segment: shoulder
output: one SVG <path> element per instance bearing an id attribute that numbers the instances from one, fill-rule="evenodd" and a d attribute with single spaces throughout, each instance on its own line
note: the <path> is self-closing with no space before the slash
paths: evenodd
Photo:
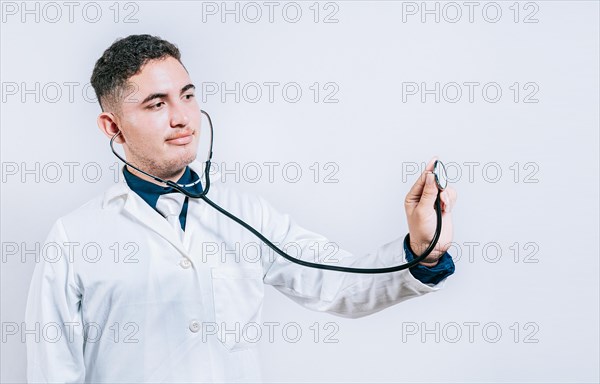
<path id="1" fill-rule="evenodd" d="M 220 172 L 215 172 L 210 174 L 210 180 L 209 191 L 206 197 L 210 200 L 228 210 L 237 214 L 249 214 L 253 216 L 261 213 L 263 206 L 263 198 L 258 194 L 245 190 L 242 186 L 234 184 L 228 184 L 224 183 Z"/>
<path id="2" fill-rule="evenodd" d="M 122 208 L 127 198 L 129 190 L 125 183 L 117 183 L 112 185 L 103 191 L 97 194 L 78 207 L 60 216 L 55 222 L 55 226 L 59 225 L 65 228 L 81 228 L 85 226 L 93 226 L 101 217 L 113 214 Z"/>

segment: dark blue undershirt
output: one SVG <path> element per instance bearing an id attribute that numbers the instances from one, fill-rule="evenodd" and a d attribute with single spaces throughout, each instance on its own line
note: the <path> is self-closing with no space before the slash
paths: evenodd
<path id="1" fill-rule="evenodd" d="M 156 211 L 160 214 L 156 207 L 159 196 L 166 193 L 180 193 L 171 187 L 164 187 L 142 179 L 130 172 L 125 165 L 123 169 L 125 180 L 129 187 Z M 177 182 L 179 184 L 189 184 L 199 179 L 198 176 L 190 167 L 186 166 L 184 173 Z M 185 230 L 188 205 L 188 197 L 186 197 L 179 218 L 182 229 Z M 203 189 L 200 182 L 189 189 L 195 193 L 201 193 Z"/>

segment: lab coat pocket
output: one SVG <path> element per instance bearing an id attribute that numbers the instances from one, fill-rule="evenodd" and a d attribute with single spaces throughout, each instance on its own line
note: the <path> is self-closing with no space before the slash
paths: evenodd
<path id="1" fill-rule="evenodd" d="M 233 351 L 249 348 L 257 344 L 260 338 L 259 333 L 262 329 L 260 321 L 264 291 L 262 269 L 243 267 L 216 267 L 211 270 L 216 333 L 219 340 L 228 350 Z"/>

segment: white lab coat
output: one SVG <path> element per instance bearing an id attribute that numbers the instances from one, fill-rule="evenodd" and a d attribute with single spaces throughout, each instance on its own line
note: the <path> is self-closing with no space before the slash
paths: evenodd
<path id="1" fill-rule="evenodd" d="M 247 324 L 262 325 L 261 314 L 265 283 L 270 284 L 296 302 L 311 310 L 324 311 L 346 317 L 360 317 L 376 312 L 401 301 L 440 289 L 444 282 L 432 286 L 421 283 L 406 270 L 389 274 L 364 275 L 308 268 L 292 263 L 277 255 L 246 230 L 199 199 L 190 199 L 183 242 L 179 240 L 173 228 L 121 180 L 97 197 L 55 222 L 47 238 L 32 278 L 26 310 L 26 330 L 38 330 L 38 335 L 26 334 L 28 367 L 27 374 L 29 382 L 211 382 L 260 381 L 256 339 L 233 335 Z M 218 175 L 211 179 L 210 198 L 260 231 L 275 244 L 291 245 L 288 249 L 292 255 L 301 249 L 301 257 L 314 262 L 315 243 L 322 251 L 329 240 L 297 225 L 288 215 L 280 213 L 260 197 L 236 191 L 220 183 Z M 362 257 L 356 257 L 341 249 L 333 256 L 342 265 L 362 267 L 383 267 L 405 262 L 402 236 Z M 189 165 L 201 176 L 203 163 L 196 161 Z M 330 247 L 322 253 L 331 254 Z"/>

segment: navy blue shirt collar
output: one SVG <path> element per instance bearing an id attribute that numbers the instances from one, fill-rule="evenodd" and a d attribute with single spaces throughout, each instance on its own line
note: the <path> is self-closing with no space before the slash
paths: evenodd
<path id="1" fill-rule="evenodd" d="M 173 188 L 168 186 L 164 187 L 143 179 L 135 175 L 128 170 L 127 166 L 123 166 L 123 171 L 124 177 L 128 186 L 153 208 L 155 208 L 160 195 L 167 193 L 171 193 L 178 192 Z M 187 165 L 184 172 L 177 182 L 179 184 L 190 184 L 199 179 L 197 174 Z M 200 182 L 198 184 L 190 188 L 195 192 L 202 192 L 202 187 Z"/>

